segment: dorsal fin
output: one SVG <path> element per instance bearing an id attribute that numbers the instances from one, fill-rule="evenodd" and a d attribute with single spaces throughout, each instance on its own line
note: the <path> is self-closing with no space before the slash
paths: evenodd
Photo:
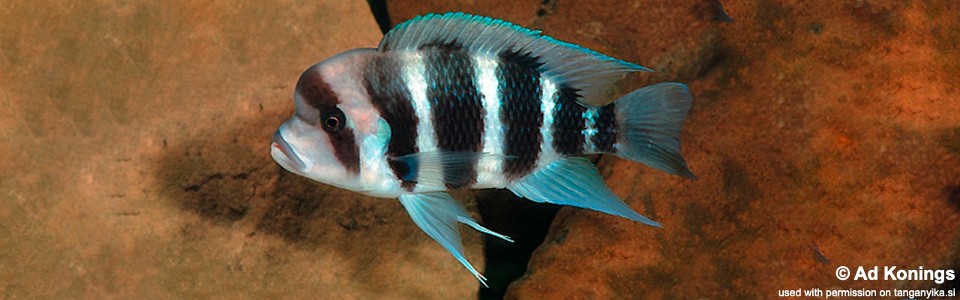
<path id="1" fill-rule="evenodd" d="M 627 73 L 638 71 L 652 71 L 644 67 L 611 57 L 577 45 L 561 41 L 542 35 L 539 31 L 528 29 L 506 21 L 456 12 L 457 13 L 431 14 L 416 17 L 397 26 L 385 35 L 379 46 L 379 51 L 408 51 L 417 50 L 426 45 L 459 45 L 466 52 L 498 56 L 508 52 L 528 54 L 542 63 L 539 70 L 549 78 L 558 80 L 560 84 L 577 90 L 580 97 L 579 103 L 592 106 L 601 106 L 613 101 L 605 97 L 609 87 Z"/>

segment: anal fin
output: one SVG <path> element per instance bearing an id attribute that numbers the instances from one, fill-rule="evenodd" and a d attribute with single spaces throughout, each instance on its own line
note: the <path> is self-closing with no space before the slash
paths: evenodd
<path id="1" fill-rule="evenodd" d="M 464 208 L 447 193 L 439 192 L 412 194 L 403 194 L 398 198 L 413 220 L 425 233 L 436 241 L 449 252 L 485 286 L 487 286 L 485 278 L 465 258 L 457 222 L 466 224 L 481 232 L 512 242 L 510 238 L 483 227 L 470 217 Z"/>
<path id="2" fill-rule="evenodd" d="M 553 163 L 527 176 L 507 187 L 516 194 L 536 202 L 543 202 L 585 208 L 613 215 L 619 216 L 651 226 L 660 227 L 659 223 L 641 215 L 633 210 L 608 188 L 593 164 L 585 158 L 580 157 L 566 158 Z"/>

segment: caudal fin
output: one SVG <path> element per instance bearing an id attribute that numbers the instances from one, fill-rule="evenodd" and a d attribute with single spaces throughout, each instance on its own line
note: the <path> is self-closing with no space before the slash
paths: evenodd
<path id="1" fill-rule="evenodd" d="M 680 151 L 680 136 L 682 124 L 692 104 L 692 97 L 684 83 L 666 82 L 645 87 L 634 91 L 622 97 L 615 102 L 618 124 L 623 134 L 616 154 L 623 158 L 643 163 L 651 167 L 673 174 L 689 178 L 695 178 L 694 174 L 690 171 Z"/>

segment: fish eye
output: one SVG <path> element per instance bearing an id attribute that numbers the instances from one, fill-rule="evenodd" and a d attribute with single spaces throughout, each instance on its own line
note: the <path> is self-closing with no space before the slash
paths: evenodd
<path id="1" fill-rule="evenodd" d="M 325 131 L 330 132 L 334 132 L 338 131 L 344 127 L 345 123 L 345 116 L 341 110 L 337 108 L 333 108 L 335 109 L 328 111 L 323 114 L 322 118 L 322 126 Z"/>
<path id="2" fill-rule="evenodd" d="M 325 126 L 332 128 L 334 128 L 338 126 L 340 121 L 337 117 L 333 116 L 329 116 L 325 121 Z"/>

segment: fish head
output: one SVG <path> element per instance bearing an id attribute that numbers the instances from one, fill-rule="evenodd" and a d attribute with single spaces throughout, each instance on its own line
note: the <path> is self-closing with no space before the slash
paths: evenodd
<path id="1" fill-rule="evenodd" d="M 371 138 L 381 136 L 380 132 L 390 129 L 381 128 L 381 120 L 369 103 L 356 68 L 370 51 L 351 51 L 331 58 L 308 68 L 299 78 L 294 95 L 296 111 L 292 117 L 280 126 L 273 136 L 271 155 L 280 166 L 291 172 L 329 185 L 360 192 L 369 192 L 374 184 L 381 182 L 375 168 L 371 167 L 371 161 L 383 160 L 382 154 L 374 153 L 386 143 L 381 141 L 370 142 Z"/>
<path id="2" fill-rule="evenodd" d="M 356 170 L 352 170 L 338 158 L 336 153 L 338 140 L 318 130 L 316 126 L 298 117 L 293 117 L 283 123 L 273 136 L 273 141 L 271 149 L 271 156 L 281 167 L 295 174 L 302 176 L 327 184 L 351 190 L 363 190 L 357 181 L 358 175 Z"/>

